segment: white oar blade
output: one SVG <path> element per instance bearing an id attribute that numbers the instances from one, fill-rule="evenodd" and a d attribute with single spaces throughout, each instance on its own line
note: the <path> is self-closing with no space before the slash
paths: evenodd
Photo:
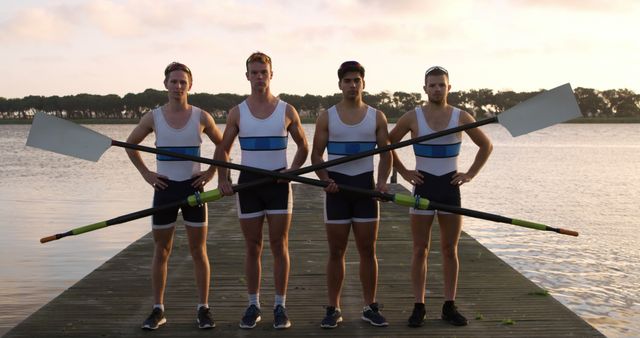
<path id="1" fill-rule="evenodd" d="M 101 156 L 111 145 L 111 139 L 99 133 L 69 121 L 52 116 L 40 112 L 35 115 L 33 121 L 28 137 L 26 145 L 74 157 L 97 162 Z"/>
<path id="2" fill-rule="evenodd" d="M 573 92 L 569 83 L 563 85 L 541 93 L 509 109 L 498 115 L 498 120 L 510 133 L 514 137 L 522 135 L 582 116 Z"/>

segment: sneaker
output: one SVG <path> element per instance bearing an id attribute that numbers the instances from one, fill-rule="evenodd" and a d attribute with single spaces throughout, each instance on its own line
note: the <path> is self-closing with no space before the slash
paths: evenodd
<path id="1" fill-rule="evenodd" d="M 166 323 L 166 319 L 164 315 L 164 311 L 159 308 L 154 308 L 151 313 L 143 323 L 142 328 L 142 329 L 149 330 L 156 330 L 162 325 Z"/>
<path id="2" fill-rule="evenodd" d="M 277 329 L 285 329 L 290 327 L 291 326 L 291 322 L 289 321 L 286 308 L 281 305 L 277 305 L 275 309 L 274 310 L 274 318 L 273 327 Z"/>
<path id="3" fill-rule="evenodd" d="M 420 327 L 424 325 L 426 318 L 426 313 L 425 304 L 423 303 L 415 303 L 414 306 L 413 311 L 409 319 L 408 320 L 408 326 L 411 327 Z"/>
<path id="4" fill-rule="evenodd" d="M 251 329 L 255 327 L 257 323 L 261 321 L 261 311 L 257 306 L 252 304 L 246 310 L 241 320 L 240 324 L 240 328 L 247 329 Z"/>
<path id="5" fill-rule="evenodd" d="M 442 314 L 441 316 L 442 320 L 446 321 L 453 325 L 458 326 L 465 326 L 468 324 L 468 320 L 462 315 L 458 311 L 456 306 L 455 306 L 453 301 L 447 301 L 443 306 L 442 310 Z"/>
<path id="6" fill-rule="evenodd" d="M 336 328 L 338 325 L 338 323 L 342 322 L 343 318 L 341 316 L 341 311 L 332 306 L 330 306 L 326 308 L 326 315 L 322 321 L 321 323 L 321 327 L 330 329 L 331 328 Z"/>
<path id="7" fill-rule="evenodd" d="M 375 326 L 382 327 L 388 326 L 388 323 L 384 317 L 380 314 L 379 309 L 378 303 L 372 303 L 364 309 L 362 316 L 362 320 L 366 321 Z"/>
<path id="8" fill-rule="evenodd" d="M 210 329 L 215 327 L 215 322 L 214 322 L 210 308 L 202 306 L 198 310 L 197 319 L 198 327 L 201 329 Z"/>

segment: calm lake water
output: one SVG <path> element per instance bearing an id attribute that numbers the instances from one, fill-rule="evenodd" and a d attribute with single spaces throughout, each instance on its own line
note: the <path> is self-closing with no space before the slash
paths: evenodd
<path id="1" fill-rule="evenodd" d="M 640 223 L 640 124 L 574 124 L 557 126 L 513 139 L 499 124 L 482 127 L 494 141 L 494 152 L 480 175 L 462 187 L 463 207 L 580 231 L 576 238 L 465 217 L 464 229 L 504 260 L 543 288 L 607 336 L 616 337 L 640 336 L 640 233 L 637 229 Z M 98 163 L 84 161 L 24 146 L 30 126 L 0 124 L 0 335 L 56 296 L 128 245 L 149 231 L 149 218 L 42 245 L 38 242 L 41 237 L 150 207 L 152 191 L 129 162 L 123 149 L 113 148 L 107 151 Z M 134 125 L 88 125 L 93 129 L 117 140 L 124 140 Z M 469 167 L 474 153 L 474 145 L 465 137 L 460 162 L 461 171 Z M 400 150 L 400 156 L 413 166 L 411 147 Z M 213 153 L 213 145 L 205 144 L 202 154 L 207 157 Z M 312 140 L 313 125 L 305 125 L 308 140 Z M 153 155 L 145 154 L 146 163 L 153 163 Z M 215 184 L 210 183 L 206 189 L 215 189 Z"/>

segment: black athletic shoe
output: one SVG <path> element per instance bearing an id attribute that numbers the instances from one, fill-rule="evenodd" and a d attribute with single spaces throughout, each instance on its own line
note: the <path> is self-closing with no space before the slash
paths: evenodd
<path id="1" fill-rule="evenodd" d="M 465 326 L 468 324 L 468 320 L 462 315 L 458 311 L 456 306 L 455 306 L 453 301 L 446 301 L 443 306 L 442 311 L 442 317 L 441 315 L 442 320 L 446 321 L 453 325 L 458 326 Z"/>
<path id="2" fill-rule="evenodd" d="M 425 304 L 423 303 L 415 303 L 414 306 L 413 311 L 411 315 L 408 320 L 408 326 L 411 327 L 420 327 L 424 325 L 426 318 L 426 313 Z"/>
<path id="3" fill-rule="evenodd" d="M 388 323 L 384 317 L 380 314 L 379 309 L 378 303 L 373 303 L 368 306 L 364 309 L 362 316 L 362 320 L 366 321 L 375 326 L 380 327 L 384 327 L 388 326 Z"/>
<path id="4" fill-rule="evenodd" d="M 338 323 L 342 322 L 341 311 L 332 306 L 330 306 L 326 308 L 326 315 L 322 321 L 321 323 L 321 327 L 323 328 L 327 328 L 329 329 L 338 327 Z"/>
<path id="5" fill-rule="evenodd" d="M 215 327 L 215 323 L 213 319 L 212 312 L 211 314 L 210 308 L 202 306 L 198 309 L 197 318 L 198 327 L 201 329 L 210 329 Z"/>
<path id="6" fill-rule="evenodd" d="M 291 326 L 291 322 L 289 321 L 287 312 L 286 308 L 281 305 L 277 305 L 274 310 L 274 318 L 273 327 L 277 329 L 286 329 L 290 327 Z"/>
<path id="7" fill-rule="evenodd" d="M 159 308 L 154 308 L 151 313 L 143 323 L 142 328 L 142 329 L 149 330 L 156 330 L 162 325 L 166 323 L 166 319 L 164 315 L 164 311 Z"/>
<path id="8" fill-rule="evenodd" d="M 247 329 L 251 329 L 255 327 L 257 322 L 260 322 L 261 318 L 261 312 L 259 308 L 255 305 L 250 305 L 246 310 L 241 320 L 240 325 L 239 323 L 240 328 Z"/>

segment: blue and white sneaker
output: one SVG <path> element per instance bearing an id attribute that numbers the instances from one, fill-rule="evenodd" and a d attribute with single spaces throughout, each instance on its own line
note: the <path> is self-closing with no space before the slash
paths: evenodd
<path id="1" fill-rule="evenodd" d="M 147 330 L 154 330 L 158 329 L 161 325 L 165 324 L 167 320 L 166 319 L 164 315 L 164 311 L 161 309 L 156 307 L 152 311 L 152 312 L 143 323 L 142 328 L 142 329 Z"/>
<path id="2" fill-rule="evenodd" d="M 378 303 L 373 303 L 363 309 L 362 320 L 366 321 L 375 326 L 380 327 L 384 327 L 388 326 L 388 323 L 384 317 L 380 314 L 379 309 Z"/>
<path id="3" fill-rule="evenodd" d="M 321 327 L 324 328 L 330 329 L 338 327 L 338 323 L 342 322 L 343 319 L 341 315 L 341 311 L 332 306 L 330 306 L 326 308 L 326 314 L 324 318 L 321 323 Z"/>
<path id="4" fill-rule="evenodd" d="M 289 321 L 286 308 L 281 305 L 277 305 L 274 310 L 274 318 L 273 327 L 277 329 L 286 329 L 290 327 L 291 326 L 291 322 Z"/>
<path id="5" fill-rule="evenodd" d="M 252 304 L 246 310 L 241 320 L 240 325 L 239 323 L 240 328 L 247 329 L 251 329 L 255 327 L 257 323 L 261 321 L 261 310 L 257 306 Z"/>

